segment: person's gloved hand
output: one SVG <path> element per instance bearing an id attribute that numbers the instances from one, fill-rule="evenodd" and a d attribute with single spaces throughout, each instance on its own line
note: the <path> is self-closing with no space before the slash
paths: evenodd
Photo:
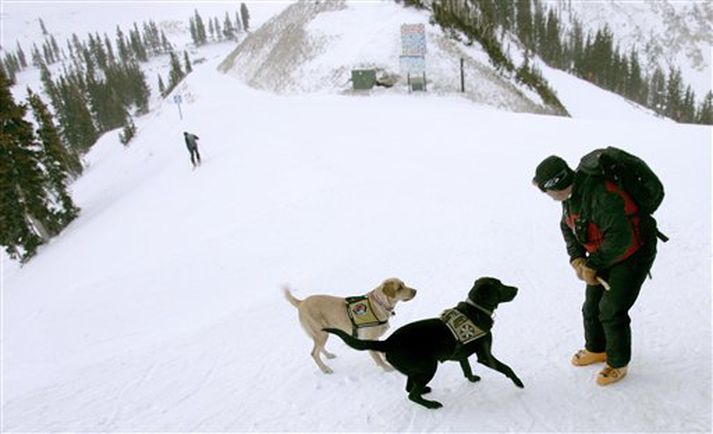
<path id="1" fill-rule="evenodd" d="M 575 272 L 578 279 L 583 280 L 584 280 L 584 278 L 582 274 L 582 267 L 584 267 L 585 262 L 585 258 L 579 257 L 571 261 L 570 263 Z"/>
<path id="2" fill-rule="evenodd" d="M 597 279 L 597 274 L 596 270 L 590 268 L 583 264 L 580 267 L 582 278 L 587 284 L 595 286 L 600 285 L 600 283 Z"/>

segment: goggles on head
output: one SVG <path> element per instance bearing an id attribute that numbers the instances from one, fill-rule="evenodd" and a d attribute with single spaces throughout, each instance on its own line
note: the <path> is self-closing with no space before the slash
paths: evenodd
<path id="1" fill-rule="evenodd" d="M 537 185 L 543 193 L 549 190 L 559 190 L 558 186 L 562 181 L 562 180 L 568 176 L 569 170 L 566 168 L 547 180 Z"/>

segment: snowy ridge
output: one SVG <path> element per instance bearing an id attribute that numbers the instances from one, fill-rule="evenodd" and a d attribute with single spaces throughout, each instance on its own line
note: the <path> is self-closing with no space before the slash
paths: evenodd
<path id="1" fill-rule="evenodd" d="M 426 57 L 429 92 L 440 94 L 455 94 L 460 92 L 459 59 L 465 58 L 466 98 L 483 105 L 519 112 L 550 113 L 535 93 L 496 72 L 478 44 L 467 46 L 444 34 L 438 26 L 429 24 L 429 12 L 404 7 L 391 1 L 369 2 L 350 2 L 341 0 L 324 2 L 301 1 L 292 5 L 245 39 L 220 65 L 219 69 L 257 88 L 283 94 L 330 92 L 335 93 L 350 92 L 351 69 L 374 68 L 381 73 L 399 75 L 399 57 L 401 49 L 400 25 L 423 23 L 426 27 L 428 51 Z M 388 90 L 375 89 L 371 92 L 406 93 L 405 77 L 401 76 L 398 85 Z"/>
<path id="2" fill-rule="evenodd" d="M 593 2 L 587 1 L 559 0 L 559 9 L 565 22 L 568 13 L 578 17 L 584 28 L 594 32 L 605 25 L 609 26 L 622 52 L 627 53 L 632 48 L 636 48 L 639 52 L 644 65 L 650 74 L 657 65 L 668 75 L 668 67 L 680 67 L 686 85 L 691 85 L 699 101 L 712 89 L 711 78 L 711 48 L 713 44 L 713 2 L 706 0 L 677 1 L 673 0 L 641 1 L 627 1 L 605 0 Z"/>

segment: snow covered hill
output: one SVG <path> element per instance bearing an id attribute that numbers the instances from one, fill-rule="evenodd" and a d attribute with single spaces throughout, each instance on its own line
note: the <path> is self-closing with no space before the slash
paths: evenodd
<path id="1" fill-rule="evenodd" d="M 565 23 L 570 16 L 576 16 L 587 30 L 594 32 L 606 25 L 613 31 L 616 41 L 624 53 L 635 47 L 641 53 L 644 64 L 650 74 L 657 65 L 667 74 L 669 67 L 676 67 L 681 69 L 684 82 L 691 85 L 699 100 L 711 89 L 711 58 L 713 42 L 713 2 L 706 0 L 679 1 L 675 0 L 640 1 L 619 1 L 615 0 L 585 1 L 559 0 L 559 10 Z"/>
<path id="2" fill-rule="evenodd" d="M 380 75 L 399 76 L 398 85 L 387 90 L 377 88 L 372 93 L 406 93 L 406 77 L 399 65 L 401 50 L 400 25 L 405 24 L 425 24 L 427 47 L 426 64 L 429 92 L 440 94 L 457 94 L 460 90 L 460 58 L 464 59 L 466 90 L 465 97 L 479 104 L 517 112 L 548 113 L 552 112 L 532 90 L 496 72 L 482 48 L 477 44 L 469 46 L 447 37 L 440 27 L 429 23 L 430 15 L 428 11 L 405 7 L 392 1 L 368 2 L 348 2 L 344 0 L 322 2 L 300 2 L 293 4 L 243 41 L 218 68 L 257 88 L 279 93 L 295 94 L 309 92 L 345 93 L 352 88 L 351 69 L 376 69 Z"/>
<path id="3" fill-rule="evenodd" d="M 185 96 L 182 121 L 170 99 L 157 103 L 149 114 L 136 120 L 138 135 L 126 150 L 113 132 L 103 136 L 87 157 L 90 168 L 73 186 L 73 194 L 82 215 L 22 268 L 2 257 L 0 430 L 14 432 L 41 431 L 414 431 L 711 432 L 711 127 L 678 124 L 653 117 L 619 97 L 556 71 L 542 71 L 555 83 L 574 118 L 508 113 L 454 95 L 375 93 L 368 98 L 334 94 L 280 95 L 255 89 L 216 68 L 232 49 L 226 45 L 222 56 L 210 55 L 176 90 Z M 620 146 L 645 158 L 665 182 L 667 196 L 656 217 L 672 241 L 662 246 L 651 274 L 633 311 L 633 358 L 627 379 L 604 390 L 594 384 L 595 367 L 574 369 L 568 359 L 582 344 L 580 310 L 584 290 L 569 268 L 558 226 L 560 207 L 529 184 L 536 164 L 547 155 L 560 154 L 573 165 L 587 150 L 608 145 Z M 481 383 L 467 383 L 456 364 L 441 364 L 431 394 L 446 406 L 431 412 L 406 400 L 403 376 L 378 370 L 369 357 L 330 340 L 332 376 L 320 373 L 309 356 L 311 344 L 299 326 L 295 310 L 283 298 L 279 285 L 289 281 L 299 298 L 318 293 L 351 296 L 369 291 L 386 277 L 397 276 L 420 291 L 413 301 L 399 305 L 391 328 L 436 315 L 464 298 L 475 277 L 492 275 L 521 288 L 517 299 L 497 310 L 494 353 L 515 370 L 526 385 L 522 391 L 498 373 L 474 365 Z M 193 171 L 181 136 L 184 129 L 198 134 L 204 164 Z M 122 11 L 107 3 L 103 12 L 117 17 Z"/>

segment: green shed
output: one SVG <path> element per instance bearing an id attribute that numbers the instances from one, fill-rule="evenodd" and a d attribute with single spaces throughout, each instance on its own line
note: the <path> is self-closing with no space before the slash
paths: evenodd
<path id="1" fill-rule="evenodd" d="M 352 81 L 354 90 L 368 90 L 373 88 L 376 82 L 376 71 L 372 69 L 365 69 L 363 70 L 352 70 Z"/>

